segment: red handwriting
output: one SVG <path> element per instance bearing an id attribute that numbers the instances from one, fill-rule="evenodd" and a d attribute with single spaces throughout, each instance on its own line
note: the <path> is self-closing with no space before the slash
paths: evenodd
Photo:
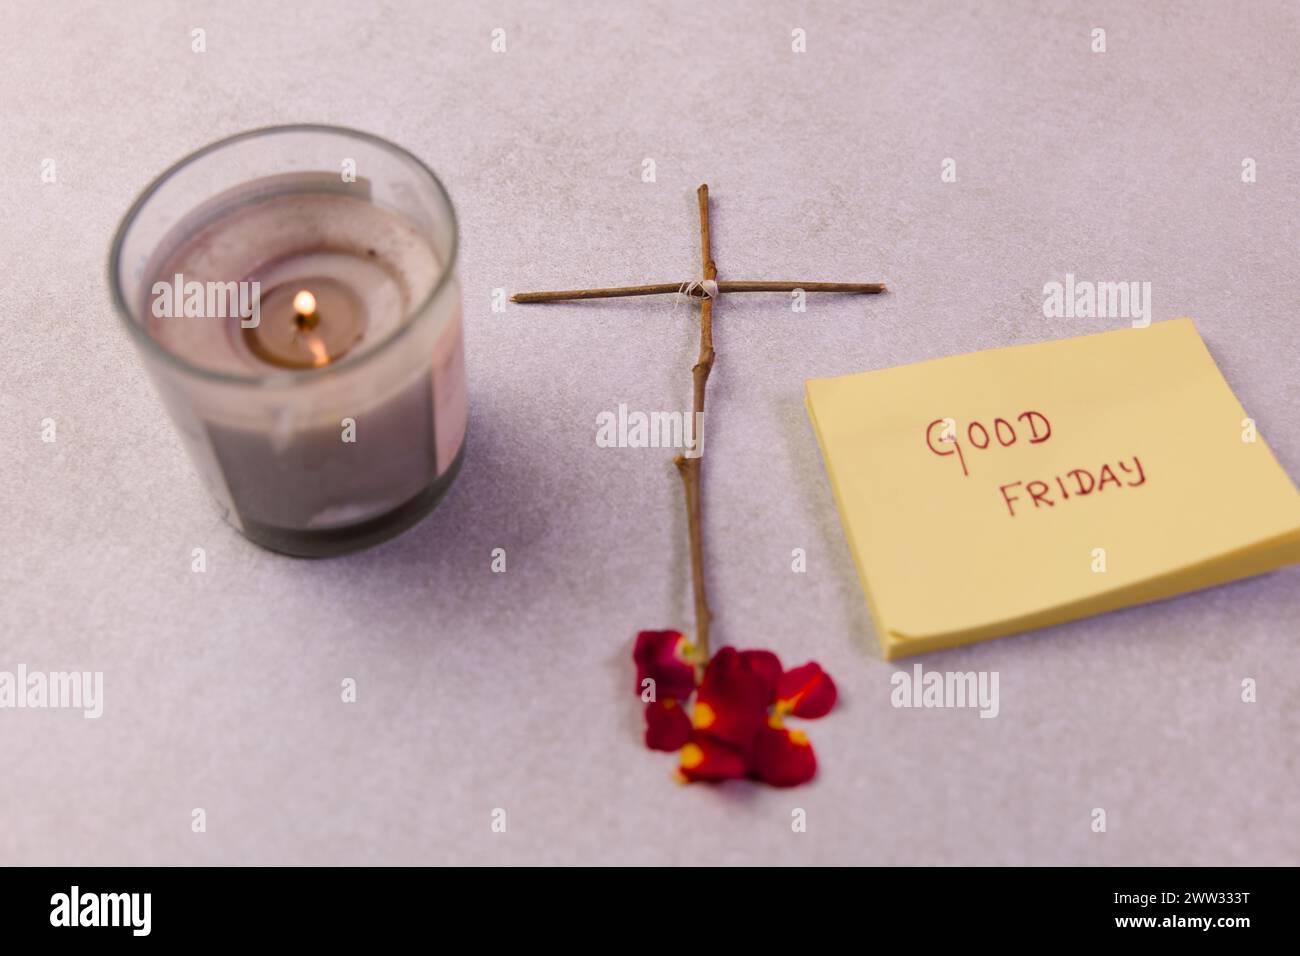
<path id="1" fill-rule="evenodd" d="M 1056 489 L 1044 480 L 1018 481 L 998 486 L 1011 517 L 1017 516 L 1015 504 L 1020 501 L 1022 510 L 1031 502 L 1035 510 L 1041 507 L 1052 508 L 1058 503 L 1074 497 L 1084 497 L 1091 494 L 1100 494 L 1108 488 L 1140 487 L 1147 479 L 1139 457 L 1134 455 L 1130 466 L 1122 460 L 1115 462 L 1126 479 L 1137 478 L 1123 482 L 1108 463 L 1102 465 L 1096 474 L 1087 469 L 1076 468 L 1054 477 Z M 1018 488 L 1028 493 L 1028 497 L 1015 493 Z"/>
<path id="2" fill-rule="evenodd" d="M 1020 423 L 1019 427 L 1005 417 L 995 417 L 988 426 L 979 421 L 970 421 L 965 428 L 965 444 L 979 450 L 986 450 L 993 446 L 1008 447 L 1017 443 L 1023 434 L 1028 444 L 1037 444 L 1048 440 L 1052 433 L 1051 425 L 1044 414 L 1030 410 L 1015 416 L 1015 421 Z M 928 450 L 941 457 L 957 456 L 964 476 L 969 476 L 969 469 L 955 419 L 936 419 L 927 426 L 925 437 Z"/>

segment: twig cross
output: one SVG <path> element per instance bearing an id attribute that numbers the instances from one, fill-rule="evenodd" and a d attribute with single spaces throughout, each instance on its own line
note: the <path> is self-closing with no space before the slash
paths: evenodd
<path id="1" fill-rule="evenodd" d="M 698 358 L 692 369 L 693 383 L 693 422 L 703 422 L 706 386 L 715 358 L 712 329 L 712 315 L 715 298 L 722 293 L 758 292 L 839 292 L 877 295 L 886 291 L 884 284 L 768 281 L 716 281 L 717 268 L 711 252 L 708 187 L 706 183 L 697 190 L 700 224 L 702 278 L 690 282 L 546 292 L 516 293 L 510 300 L 519 303 L 537 303 L 661 294 L 683 293 L 700 299 L 700 344 Z M 703 452 L 694 456 L 677 455 L 675 464 L 684 484 L 687 511 L 696 625 L 694 652 L 697 668 L 702 668 L 709 659 L 709 631 L 712 615 L 707 601 L 703 565 L 700 474 Z M 697 424 L 694 437 L 699 442 L 700 430 Z"/>

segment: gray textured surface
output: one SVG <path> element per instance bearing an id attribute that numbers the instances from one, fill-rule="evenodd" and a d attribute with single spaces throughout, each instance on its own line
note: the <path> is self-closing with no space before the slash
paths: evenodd
<path id="1" fill-rule="evenodd" d="M 592 4 L 84 4 L 8 3 L 0 33 L 6 92 L 0 112 L 0 448 L 0 668 L 103 670 L 106 702 L 99 721 L 62 711 L 0 711 L 0 863 L 437 862 L 1300 863 L 1298 569 L 1163 603 L 925 658 L 926 667 L 1000 671 L 1001 715 L 895 709 L 801 399 L 802 380 L 1113 327 L 1115 322 L 1042 318 L 1041 285 L 1064 276 L 1152 281 L 1156 320 L 1190 314 L 1285 468 L 1300 475 L 1296 369 L 1300 13 L 1293 3 L 888 5 Z M 429 522 L 377 551 L 322 564 L 261 553 L 219 521 L 109 307 L 104 275 L 110 233 L 141 188 L 170 162 L 222 134 L 289 120 L 333 122 L 368 129 L 409 147 L 444 176 L 461 213 L 471 409 L 470 454 L 458 485 Z M 887 280 L 894 293 L 881 299 L 813 298 L 801 316 L 780 296 L 727 299 L 719 308 L 704 505 L 718 640 L 822 661 L 842 687 L 841 708 L 807 727 L 823 765 L 818 782 L 801 790 L 677 788 L 669 756 L 643 751 L 628 652 L 635 629 L 690 624 L 681 488 L 663 451 L 595 448 L 595 415 L 606 408 L 683 409 L 695 347 L 689 313 L 664 299 L 490 311 L 491 291 L 686 279 L 698 268 L 693 188 L 711 184 L 719 277 Z M 1242 677 L 1259 680 L 1259 703 L 1239 702 Z M 508 549 L 508 573 L 488 572 L 493 547 Z M 208 549 L 208 573 L 190 573 L 192 547 Z M 1090 832 L 1091 808 L 1107 808 L 1109 832 Z M 1107 29 L 1108 53 L 1089 52 L 1092 27 Z M 340 680 L 358 680 L 358 703 L 339 702 Z M 808 550 L 808 574 L 790 573 L 793 547 Z M 808 53 L 790 53 L 792 28 L 808 30 Z M 791 833 L 791 808 L 808 810 L 808 833 Z M 190 832 L 191 808 L 207 810 L 208 833 Z M 507 29 L 507 53 L 489 51 L 492 28 Z M 1258 161 L 1258 183 L 1241 183 L 1242 158 Z M 39 441 L 44 417 L 57 419 L 58 443 Z M 207 54 L 190 52 L 194 26 L 207 29 Z M 490 832 L 494 807 L 508 810 L 507 834 Z M 957 159 L 958 182 L 939 181 L 944 157 Z M 58 183 L 40 183 L 44 158 L 57 160 Z M 657 161 L 657 183 L 640 182 L 645 157 Z"/>

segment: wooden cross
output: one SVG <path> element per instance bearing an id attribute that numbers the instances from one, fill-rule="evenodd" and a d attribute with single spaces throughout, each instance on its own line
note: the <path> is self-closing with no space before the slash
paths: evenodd
<path id="1" fill-rule="evenodd" d="M 700 347 L 697 361 L 693 367 L 693 422 L 702 422 L 707 381 L 715 359 L 712 332 L 712 314 L 715 298 L 724 293 L 761 292 L 839 292 L 877 295 L 886 291 L 884 284 L 768 281 L 716 281 L 717 268 L 711 252 L 708 188 L 706 184 L 697 188 L 703 275 L 701 279 L 677 284 L 670 283 L 563 291 L 517 293 L 510 300 L 521 304 L 679 293 L 700 298 Z M 696 624 L 695 651 L 699 667 L 709 660 L 709 629 L 711 614 L 706 597 L 703 568 L 700 473 L 703 452 L 701 445 L 696 456 L 677 455 L 675 464 L 683 480 L 687 508 Z M 696 425 L 695 442 L 700 442 L 700 428 Z"/>

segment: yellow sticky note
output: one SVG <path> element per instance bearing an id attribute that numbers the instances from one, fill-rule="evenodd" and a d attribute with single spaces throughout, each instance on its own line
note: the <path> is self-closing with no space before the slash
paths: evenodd
<path id="1" fill-rule="evenodd" d="M 806 403 L 887 660 L 1035 628 L 1262 573 L 1300 560 L 1300 496 L 1229 388 L 1189 318 L 1138 328 L 970 354 L 806 383 Z"/>

